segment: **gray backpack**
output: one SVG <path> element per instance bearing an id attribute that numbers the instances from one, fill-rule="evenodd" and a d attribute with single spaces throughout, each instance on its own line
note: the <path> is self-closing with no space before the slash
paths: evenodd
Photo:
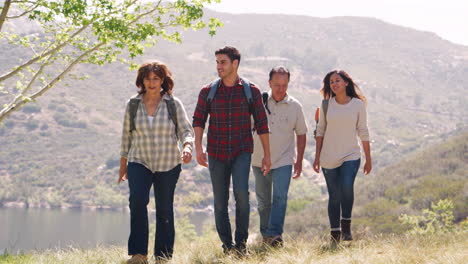
<path id="1" fill-rule="evenodd" d="M 253 98 L 250 83 L 247 79 L 243 78 L 240 78 L 244 89 L 244 91 L 249 108 L 249 111 L 252 115 L 253 111 L 253 103 L 254 105 Z M 206 100 L 208 111 L 209 112 L 211 112 L 211 104 L 221 83 L 221 79 L 219 78 L 215 80 L 210 84 L 210 89 Z"/>
<path id="2" fill-rule="evenodd" d="M 169 95 L 170 99 L 166 100 L 166 104 L 168 113 L 168 118 L 171 119 L 175 126 L 175 133 L 177 137 L 178 128 L 177 119 L 177 111 L 175 103 L 173 96 Z M 131 98 L 129 103 L 130 123 L 130 132 L 131 132 L 136 129 L 135 128 L 135 119 L 137 111 L 141 101 L 141 99 L 137 98 Z"/>
<path id="3" fill-rule="evenodd" d="M 328 107 L 329 100 L 327 99 L 323 99 L 322 102 L 321 107 L 323 110 L 325 119 L 325 123 L 327 122 L 326 118 Z M 317 108 L 315 114 L 316 127 L 314 131 L 314 138 L 316 138 L 317 127 L 318 125 L 320 113 L 320 108 Z"/>

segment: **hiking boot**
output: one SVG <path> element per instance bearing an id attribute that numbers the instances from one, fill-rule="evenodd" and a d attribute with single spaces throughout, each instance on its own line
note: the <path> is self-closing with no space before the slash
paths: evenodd
<path id="1" fill-rule="evenodd" d="M 351 232 L 351 220 L 347 220 L 343 219 L 341 221 L 341 230 L 342 236 L 344 241 L 352 241 L 353 239 Z"/>
<path id="2" fill-rule="evenodd" d="M 262 243 L 265 245 L 270 245 L 272 237 L 268 236 L 263 236 Z"/>
<path id="3" fill-rule="evenodd" d="M 341 235 L 341 231 L 331 231 L 331 249 L 336 249 L 339 243 L 340 243 Z"/>
<path id="4" fill-rule="evenodd" d="M 147 256 L 139 254 L 138 254 L 131 256 L 131 259 L 127 260 L 126 264 L 148 264 Z"/>
<path id="5" fill-rule="evenodd" d="M 281 235 L 277 235 L 277 236 L 272 237 L 269 244 L 271 247 L 278 248 L 283 247 L 283 243 L 284 243 Z"/>
<path id="6" fill-rule="evenodd" d="M 247 243 L 243 242 L 239 244 L 236 244 L 234 247 L 235 252 L 237 256 L 242 257 L 247 255 L 247 251 L 246 244 Z"/>
<path id="7" fill-rule="evenodd" d="M 232 245 L 227 245 L 223 244 L 222 247 L 223 248 L 223 252 L 225 255 L 229 255 L 233 253 L 234 249 L 234 246 Z"/>

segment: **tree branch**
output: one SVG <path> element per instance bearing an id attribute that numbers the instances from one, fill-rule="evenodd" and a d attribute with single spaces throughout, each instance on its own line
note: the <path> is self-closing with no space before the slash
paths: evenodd
<path id="1" fill-rule="evenodd" d="M 9 11 L 11 3 L 11 0 L 5 0 L 4 5 L 2 9 L 2 11 L 0 15 L 0 33 L 6 19 L 8 11 Z"/>
<path id="2" fill-rule="evenodd" d="M 33 58 L 27 62 L 21 65 L 17 66 L 15 70 L 12 71 L 1 76 L 0 77 L 0 82 L 1 82 L 13 76 L 22 70 L 26 67 L 51 54 L 62 48 L 67 45 L 68 42 L 75 37 L 80 34 L 90 25 L 96 21 L 94 21 L 90 23 L 86 25 L 85 25 L 71 36 L 69 39 L 63 42 L 51 50 Z M 130 2 L 126 5 L 126 9 L 127 8 L 131 6 L 137 2 L 137 0 L 135 0 Z M 162 1 L 160 0 L 154 9 L 152 9 L 150 13 L 154 12 L 159 6 Z M 109 14 L 118 13 L 119 9 L 114 12 L 113 12 Z M 136 21 L 138 21 L 141 17 L 140 15 Z M 6 0 L 8 1 L 6 2 L 10 1 L 12 0 Z M 123 10 L 121 9 L 120 9 L 121 12 Z M 144 15 L 148 15 L 146 14 L 141 14 Z"/>
<path id="3" fill-rule="evenodd" d="M 32 100 L 37 98 L 43 94 L 52 87 L 58 82 L 67 74 L 82 60 L 92 53 L 102 47 L 106 43 L 102 42 L 92 48 L 81 55 L 76 59 L 62 72 L 45 86 L 35 93 L 30 96 L 29 98 L 25 98 L 25 96 L 20 96 L 20 100 L 12 105 L 9 106 L 0 111 L 0 122 L 8 116 L 12 112 L 18 109 L 28 102 L 30 98 Z"/>
<path id="4" fill-rule="evenodd" d="M 53 54 L 51 54 L 47 60 L 47 61 L 42 64 L 39 69 L 34 75 L 30 81 L 29 82 L 28 86 L 24 89 L 13 99 L 11 103 L 8 104 L 6 108 L 12 108 L 14 109 L 16 105 L 21 99 L 25 97 L 26 93 L 32 88 L 32 85 L 36 80 L 42 73 L 44 69 L 49 63 L 49 61 L 51 57 Z"/>
<path id="5" fill-rule="evenodd" d="M 33 4 L 35 5 L 33 6 L 28 10 L 24 11 L 22 14 L 14 16 L 8 17 L 10 16 L 5 17 L 8 19 L 15 19 L 23 16 L 31 12 L 37 8 L 39 4 L 40 3 L 35 3 L 37 4 Z"/>
<path id="6" fill-rule="evenodd" d="M 69 39 L 63 42 L 51 50 L 48 51 L 40 55 L 33 58 L 27 62 L 21 65 L 16 67 L 16 69 L 2 76 L 0 76 L 0 82 L 1 82 L 13 76 L 17 73 L 22 70 L 26 67 L 49 55 L 57 51 L 67 45 L 68 42 L 75 37 L 85 30 L 89 25 L 88 23 L 87 25 L 85 25 L 71 36 Z"/>

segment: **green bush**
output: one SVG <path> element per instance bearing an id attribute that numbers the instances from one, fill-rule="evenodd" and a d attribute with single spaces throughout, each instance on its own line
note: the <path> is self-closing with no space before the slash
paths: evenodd
<path id="1" fill-rule="evenodd" d="M 432 203 L 430 209 L 425 209 L 422 211 L 422 215 L 410 215 L 404 214 L 399 218 L 402 223 L 408 225 L 412 227 L 409 233 L 418 234 L 426 234 L 445 233 L 450 232 L 454 230 L 454 217 L 453 213 L 454 205 L 452 201 L 447 199 L 439 200 L 436 204 Z"/>
<path id="2" fill-rule="evenodd" d="M 310 200 L 302 199 L 296 199 L 294 200 L 289 200 L 288 203 L 287 208 L 287 212 L 288 214 L 291 213 L 302 211 L 307 205 L 311 203 L 311 201 Z"/>

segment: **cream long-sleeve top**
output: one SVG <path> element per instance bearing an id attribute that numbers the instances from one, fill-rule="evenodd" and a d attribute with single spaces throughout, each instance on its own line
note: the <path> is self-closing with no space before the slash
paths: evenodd
<path id="1" fill-rule="evenodd" d="M 341 166 L 344 161 L 356 160 L 361 157 L 361 148 L 358 141 L 358 137 L 363 141 L 369 141 L 369 132 L 367 124 L 367 117 L 366 106 L 364 102 L 357 98 L 353 98 L 346 104 L 340 104 L 336 102 L 335 97 L 332 97 L 329 101 L 327 113 L 325 118 L 323 109 L 320 109 L 320 114 L 317 132 L 317 137 L 323 137 L 323 142 L 320 157 L 320 166 L 327 169 L 332 169 Z"/>
<path id="2" fill-rule="evenodd" d="M 159 171 L 160 172 L 169 170 L 181 163 L 181 151 L 179 141 L 182 146 L 189 144 L 191 150 L 193 147 L 194 137 L 194 133 L 182 103 L 178 98 L 174 97 L 177 113 L 178 135 L 175 134 L 175 126 L 173 122 L 170 118 L 167 110 L 166 101 L 170 99 L 166 93 L 158 105 L 152 122 L 148 119 L 148 115 L 141 95 L 136 96 L 141 100 L 135 118 L 135 130 L 130 133 L 130 125 L 129 100 L 127 103 L 123 125 L 121 145 L 121 157 L 127 158 L 129 162 L 133 162 L 140 163 L 153 172 Z"/>

